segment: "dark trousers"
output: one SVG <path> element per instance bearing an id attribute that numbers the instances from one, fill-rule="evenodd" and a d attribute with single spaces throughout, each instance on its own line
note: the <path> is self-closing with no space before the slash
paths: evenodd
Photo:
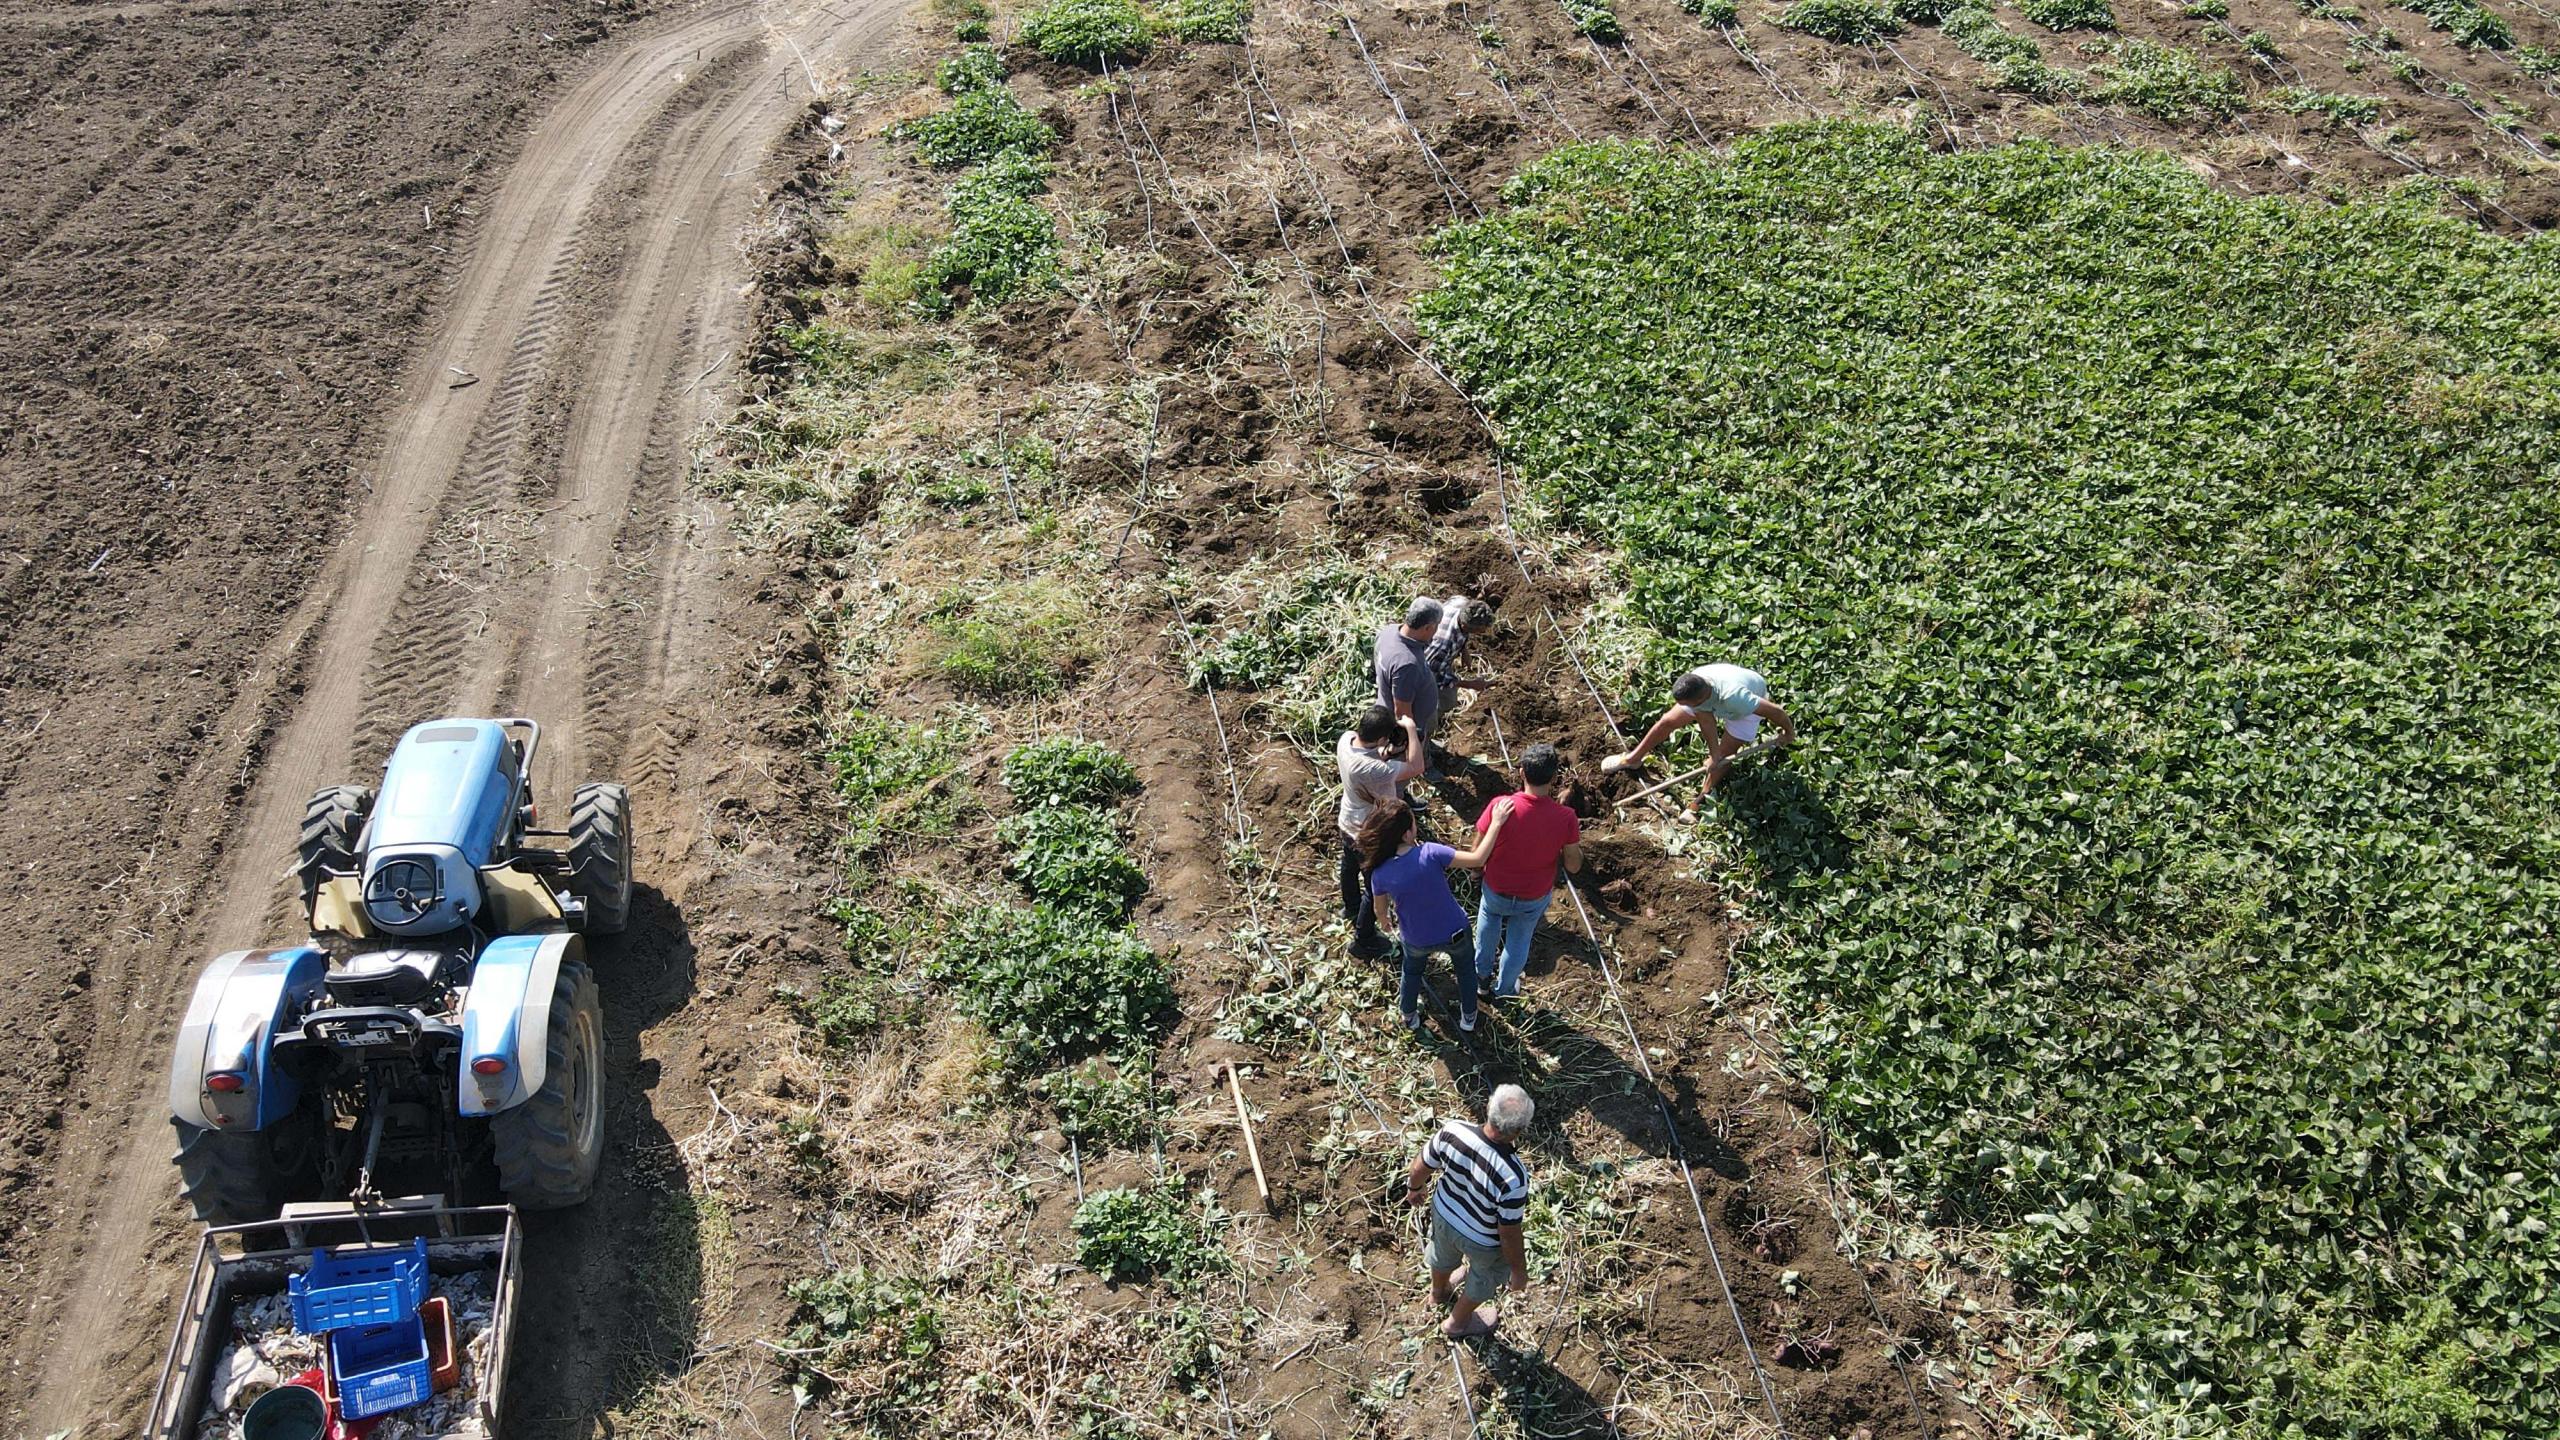
<path id="1" fill-rule="evenodd" d="M 1356 846 L 1349 838 L 1337 835 L 1340 842 L 1339 884 L 1343 916 L 1354 927 L 1354 948 L 1364 953 L 1376 952 L 1384 946 L 1376 925 L 1374 903 Z"/>

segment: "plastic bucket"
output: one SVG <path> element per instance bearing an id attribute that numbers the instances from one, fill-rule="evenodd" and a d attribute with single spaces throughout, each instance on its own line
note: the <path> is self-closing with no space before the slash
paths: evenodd
<path id="1" fill-rule="evenodd" d="M 241 1429 L 242 1440 L 324 1440 L 328 1429 L 327 1403 L 311 1389 L 288 1385 L 271 1390 L 254 1402 L 243 1417 Z"/>

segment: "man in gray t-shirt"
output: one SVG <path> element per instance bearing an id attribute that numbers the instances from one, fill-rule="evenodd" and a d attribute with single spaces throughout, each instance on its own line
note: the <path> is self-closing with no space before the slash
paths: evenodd
<path id="1" fill-rule="evenodd" d="M 1438 600 L 1423 596 L 1412 601 L 1402 625 L 1383 626 L 1377 638 L 1373 666 L 1379 702 L 1397 715 L 1411 718 L 1419 734 L 1429 737 L 1439 710 L 1439 689 L 1427 661 L 1427 649 L 1443 618 L 1443 608 Z"/>

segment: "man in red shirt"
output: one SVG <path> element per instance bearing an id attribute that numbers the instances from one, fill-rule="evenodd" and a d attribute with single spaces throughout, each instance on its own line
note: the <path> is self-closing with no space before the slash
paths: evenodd
<path id="1" fill-rule="evenodd" d="M 1483 869 L 1483 892 L 1475 927 L 1475 958 L 1485 1000 L 1516 998 L 1535 931 L 1552 898 L 1559 859 L 1568 875 L 1582 868 L 1579 822 L 1573 810 L 1556 798 L 1562 758 L 1553 744 L 1530 745 L 1521 758 L 1524 790 L 1493 800 L 1475 825 L 1481 835 L 1499 807 L 1510 806 L 1509 818 Z"/>

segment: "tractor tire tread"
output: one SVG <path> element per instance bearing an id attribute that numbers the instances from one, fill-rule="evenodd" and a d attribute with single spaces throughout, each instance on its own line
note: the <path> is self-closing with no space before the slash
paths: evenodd
<path id="1" fill-rule="evenodd" d="M 331 785 L 316 791 L 307 803 L 297 842 L 297 869 L 305 910 L 310 908 L 329 870 L 354 870 L 360 864 L 362 834 L 376 795 L 369 786 Z"/>
<path id="2" fill-rule="evenodd" d="M 491 1134 L 500 1187 L 517 1207 L 528 1210 L 568 1208 L 583 1202 L 593 1189 L 602 1149 L 601 1124 L 598 1130 L 597 1154 L 579 1155 L 575 1113 L 569 1102 L 569 1078 L 576 1063 L 574 1016 L 581 1010 L 597 1013 L 596 1040 L 602 1041 L 600 1005 L 591 970 L 582 960 L 563 960 L 555 979 L 550 1022 L 545 1038 L 545 1081 L 542 1089 L 524 1103 L 491 1117 Z M 590 1096 L 590 1105 L 602 1106 L 601 1094 Z M 601 1056 L 597 1057 L 596 1074 L 601 1079 Z"/>
<path id="3" fill-rule="evenodd" d="M 231 1133 L 172 1119 L 179 1143 L 174 1159 L 181 1173 L 181 1191 L 200 1222 L 217 1226 L 273 1219 L 287 1202 L 300 1198 L 314 1177 L 300 1174 L 290 1165 L 278 1165 L 276 1146 L 284 1137 L 274 1131 Z"/>
<path id="4" fill-rule="evenodd" d="M 626 787 L 614 782 L 595 782 L 580 786 L 573 797 L 570 821 L 570 877 L 573 890 L 587 901 L 586 931 L 597 934 L 621 934 L 627 926 L 631 907 L 631 844 L 630 803 Z"/>

